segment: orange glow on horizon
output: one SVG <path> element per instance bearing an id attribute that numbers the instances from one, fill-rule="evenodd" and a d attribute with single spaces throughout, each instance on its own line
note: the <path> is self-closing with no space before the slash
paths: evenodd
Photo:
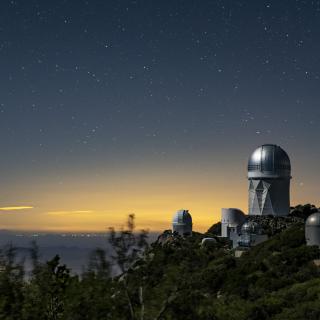
<path id="1" fill-rule="evenodd" d="M 35 207 L 29 206 L 11 206 L 9 207 L 2 207 L 1 206 L 0 211 L 12 211 L 23 210 L 32 209 Z"/>
<path id="2" fill-rule="evenodd" d="M 153 232 L 160 232 L 166 229 L 171 229 L 171 220 L 176 211 L 180 209 L 188 209 L 192 215 L 194 231 L 204 232 L 213 224 L 220 220 L 221 208 L 228 207 L 235 207 L 247 212 L 247 180 L 241 169 L 229 167 L 224 170 L 218 167 L 214 171 L 213 164 L 199 166 L 192 165 L 178 169 L 165 170 L 158 167 L 148 168 L 142 168 L 125 172 L 110 172 L 104 175 L 98 176 L 79 174 L 66 174 L 63 184 L 57 183 L 54 177 L 43 180 L 35 178 L 23 185 L 15 186 L 5 192 L 14 195 L 14 199 L 6 200 L 15 203 L 31 203 L 35 206 L 16 206 L 0 208 L 0 229 L 61 232 L 104 232 L 111 227 L 118 229 L 125 227 L 128 214 L 132 213 L 136 215 L 136 229 L 147 229 Z M 301 190 L 305 190 L 307 196 L 310 192 L 306 185 L 301 186 L 297 183 L 292 183 L 292 196 L 301 203 L 306 203 L 305 196 L 301 195 Z M 10 215 L 4 212 L 10 210 Z M 31 183 L 33 188 L 28 188 Z"/>

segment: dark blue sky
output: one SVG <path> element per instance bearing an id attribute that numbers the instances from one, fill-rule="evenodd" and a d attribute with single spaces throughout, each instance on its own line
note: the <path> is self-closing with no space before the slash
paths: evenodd
<path id="1" fill-rule="evenodd" d="M 59 183 L 63 184 L 65 175 L 79 177 L 79 173 L 88 172 L 92 175 L 138 171 L 143 175 L 143 167 L 159 174 L 185 168 L 187 176 L 191 167 L 210 163 L 215 174 L 222 179 L 224 170 L 242 170 L 245 182 L 245 162 L 251 151 L 261 143 L 275 143 L 281 145 L 291 156 L 297 185 L 307 185 L 306 180 L 311 178 L 308 191 L 300 191 L 315 201 L 312 191 L 316 182 L 313 171 L 318 165 L 320 157 L 319 137 L 320 57 L 320 1 L 181 1 L 81 1 L 34 1 L 12 1 L 2 0 L 0 5 L 0 132 L 2 179 L 7 183 L 1 188 L 7 198 L 14 201 L 15 197 L 8 190 L 14 190 L 23 180 L 32 186 L 37 177 L 58 177 Z"/>

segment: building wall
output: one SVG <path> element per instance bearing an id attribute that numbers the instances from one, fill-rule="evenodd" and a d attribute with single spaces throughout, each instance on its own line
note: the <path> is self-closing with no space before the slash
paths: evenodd
<path id="1" fill-rule="evenodd" d="M 182 236 L 185 235 L 191 235 L 192 233 L 192 225 L 182 224 L 173 224 L 173 232 L 177 232 L 178 234 Z"/>
<path id="2" fill-rule="evenodd" d="M 315 245 L 320 246 L 320 226 L 318 225 L 312 225 L 310 226 L 306 225 L 305 228 L 305 236 L 307 244 L 308 245 L 310 246 Z"/>
<path id="3" fill-rule="evenodd" d="M 285 216 L 289 214 L 290 208 L 290 179 L 282 178 L 276 179 L 249 179 L 249 215 L 264 215 Z"/>

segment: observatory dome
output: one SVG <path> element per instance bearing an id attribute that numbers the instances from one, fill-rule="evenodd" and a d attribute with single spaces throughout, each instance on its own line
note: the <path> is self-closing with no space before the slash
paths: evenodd
<path id="1" fill-rule="evenodd" d="M 312 214 L 307 218 L 306 222 L 306 226 L 316 226 L 320 227 L 320 212 L 317 212 Z"/>
<path id="2" fill-rule="evenodd" d="M 217 242 L 218 241 L 214 238 L 208 237 L 207 238 L 203 238 L 201 242 L 201 247 L 210 247 L 214 246 Z"/>
<path id="3" fill-rule="evenodd" d="M 311 214 L 307 219 L 305 225 L 305 235 L 307 243 L 307 245 L 316 245 L 320 246 L 320 212 L 318 212 Z"/>
<path id="4" fill-rule="evenodd" d="M 180 235 L 191 234 L 192 232 L 192 218 L 188 210 L 183 210 L 183 209 L 177 211 L 173 218 L 172 225 L 173 231 L 179 233 Z"/>
<path id="5" fill-rule="evenodd" d="M 249 159 L 248 164 L 248 178 L 258 178 L 256 179 L 265 178 L 291 178 L 291 165 L 289 157 L 285 151 L 279 146 L 272 144 L 265 144 L 256 149 L 252 154 Z"/>
<path id="6" fill-rule="evenodd" d="M 228 224 L 228 226 L 235 227 L 244 223 L 245 219 L 245 215 L 240 209 L 234 208 L 222 208 L 221 213 L 221 223 L 224 224 Z"/>

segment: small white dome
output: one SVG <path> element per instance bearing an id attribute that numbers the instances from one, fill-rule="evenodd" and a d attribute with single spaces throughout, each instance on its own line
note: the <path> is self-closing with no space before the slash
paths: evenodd
<path id="1" fill-rule="evenodd" d="M 306 226 L 320 226 L 320 212 L 317 212 L 312 214 L 307 218 L 306 222 Z"/>
<path id="2" fill-rule="evenodd" d="M 187 210 L 182 209 L 177 211 L 173 218 L 172 223 L 173 232 L 176 232 L 181 235 L 190 234 L 192 233 L 192 218 L 188 210 Z"/>
<path id="3" fill-rule="evenodd" d="M 313 246 L 311 245 L 316 245 L 320 247 L 320 212 L 318 212 L 311 214 L 307 219 L 305 225 L 305 236 L 307 244 L 308 245 Z"/>
<path id="4" fill-rule="evenodd" d="M 240 225 L 244 223 L 246 217 L 244 213 L 239 209 L 235 208 L 222 208 L 221 211 L 221 223 L 223 223 L 227 224 L 232 227 Z"/>
<path id="5" fill-rule="evenodd" d="M 211 237 L 206 237 L 208 238 L 203 238 L 201 242 L 201 246 L 211 246 L 217 243 L 216 239 Z"/>

